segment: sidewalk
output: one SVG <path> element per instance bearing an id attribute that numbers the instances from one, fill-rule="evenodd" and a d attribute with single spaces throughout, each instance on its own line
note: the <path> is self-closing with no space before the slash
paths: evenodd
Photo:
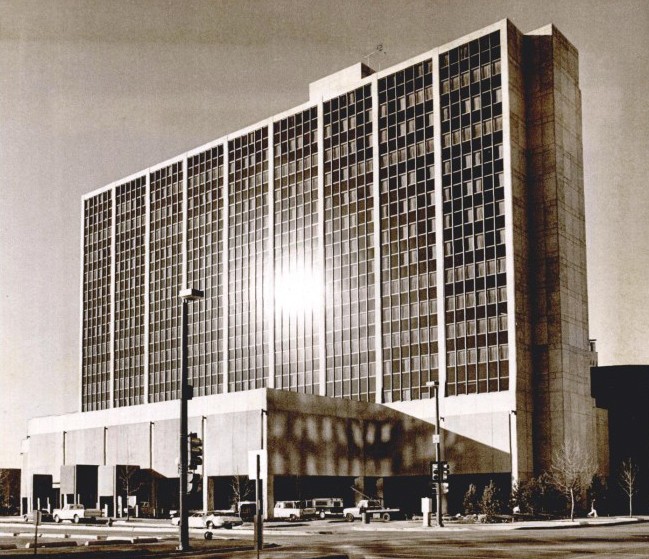
<path id="1" fill-rule="evenodd" d="M 572 521 L 568 519 L 532 521 L 523 521 L 492 523 L 462 523 L 455 521 L 445 521 L 443 529 L 436 526 L 424 527 L 419 520 L 417 525 L 412 521 L 399 521 L 387 523 L 378 522 L 352 527 L 353 530 L 362 531 L 391 531 L 424 532 L 465 531 L 488 530 L 492 531 L 503 530 L 526 530 L 578 528 L 592 526 L 611 526 L 649 521 L 649 517 L 600 517 L 596 518 L 579 518 Z"/>

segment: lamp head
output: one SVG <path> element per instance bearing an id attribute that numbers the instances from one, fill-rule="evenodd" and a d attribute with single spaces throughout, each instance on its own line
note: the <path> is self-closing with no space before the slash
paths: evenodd
<path id="1" fill-rule="evenodd" d="M 191 301 L 202 299 L 204 296 L 204 291 L 192 288 L 182 289 L 179 293 L 179 297 L 184 300 Z"/>

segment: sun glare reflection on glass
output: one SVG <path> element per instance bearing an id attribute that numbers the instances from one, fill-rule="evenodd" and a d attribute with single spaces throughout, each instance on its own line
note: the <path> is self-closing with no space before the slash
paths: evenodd
<path id="1" fill-rule="evenodd" d="M 317 308 L 319 299 L 321 295 L 320 283 L 316 278 L 312 270 L 298 269 L 278 275 L 275 280 L 275 304 L 276 312 L 283 312 L 291 314 L 300 314 L 305 312 L 309 312 Z"/>

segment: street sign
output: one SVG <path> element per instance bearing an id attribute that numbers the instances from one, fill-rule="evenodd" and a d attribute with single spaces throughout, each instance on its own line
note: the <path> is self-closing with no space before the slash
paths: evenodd
<path id="1" fill-rule="evenodd" d="M 438 434 L 434 434 L 433 437 L 433 444 L 440 444 L 440 435 Z"/>
<path id="2" fill-rule="evenodd" d="M 249 480 L 257 480 L 257 456 L 261 457 L 260 458 L 260 477 L 262 480 L 266 478 L 266 474 L 267 458 L 266 450 L 252 450 L 248 452 L 248 476 Z"/>

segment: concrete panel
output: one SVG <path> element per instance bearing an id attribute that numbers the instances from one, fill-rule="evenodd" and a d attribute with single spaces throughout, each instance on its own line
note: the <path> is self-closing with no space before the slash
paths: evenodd
<path id="1" fill-rule="evenodd" d="M 100 466 L 98 469 L 98 496 L 101 497 L 113 496 L 115 487 L 115 466 Z"/>
<path id="2" fill-rule="evenodd" d="M 103 464 L 104 456 L 103 439 L 103 428 L 96 428 L 94 429 L 89 429 L 69 431 L 66 432 L 66 442 L 65 446 L 66 452 L 66 463 L 71 464 L 94 464 L 98 465 Z"/>
<path id="3" fill-rule="evenodd" d="M 179 424 L 178 420 L 168 420 L 164 421 L 156 421 L 153 430 L 153 460 L 152 469 L 167 477 L 178 477 L 178 466 L 176 461 L 179 453 Z"/>
<path id="4" fill-rule="evenodd" d="M 63 454 L 62 433 L 55 433 L 32 435 L 29 439 L 29 472 L 35 474 L 47 474 L 52 475 L 54 482 L 60 482 L 60 466 L 63 461 Z"/>
<path id="5" fill-rule="evenodd" d="M 149 423 L 138 423 L 140 424 L 122 425 L 109 427 L 106 434 L 107 442 L 106 448 L 107 464 L 128 464 L 139 465 L 142 467 L 148 467 L 150 459 Z"/>

